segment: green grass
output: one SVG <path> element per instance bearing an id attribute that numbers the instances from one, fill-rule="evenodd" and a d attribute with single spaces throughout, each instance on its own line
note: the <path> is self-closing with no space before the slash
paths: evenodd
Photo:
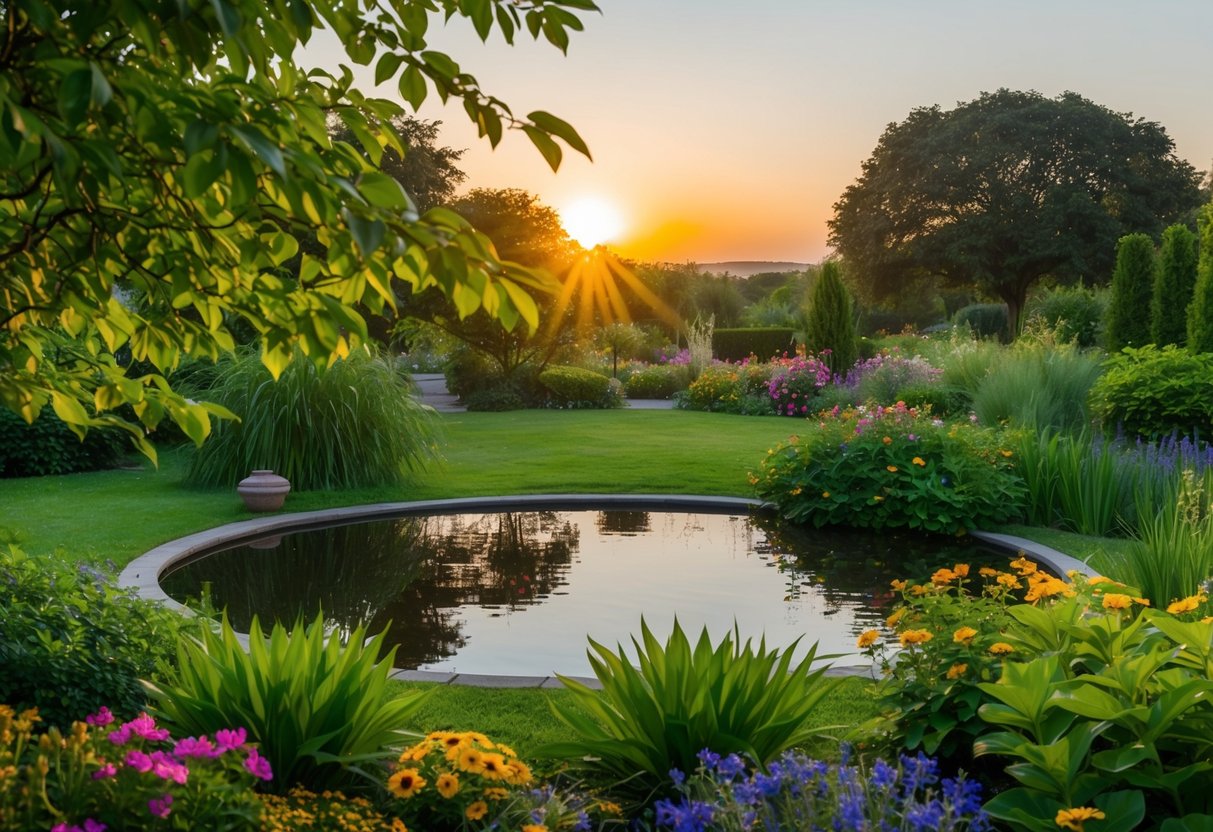
<path id="1" fill-rule="evenodd" d="M 1103 568 L 1105 554 L 1110 553 L 1119 554 L 1125 552 L 1133 541 L 1122 538 L 1110 538 L 1089 536 L 1048 528 L 1017 525 L 1007 525 L 997 529 L 998 532 L 1025 538 L 1050 547 L 1079 559 L 1091 565 L 1098 570 Z"/>
<path id="2" fill-rule="evenodd" d="M 522 411 L 502 414 L 482 413 L 453 414 L 442 417 L 446 440 L 442 464 L 401 485 L 334 492 L 299 492 L 288 497 L 286 511 L 302 511 L 350 504 L 508 494 L 626 492 L 753 496 L 746 477 L 771 445 L 803 425 L 801 421 L 676 411 Z M 57 551 L 70 558 L 97 561 L 109 558 L 121 566 L 153 546 L 189 533 L 251 517 L 232 490 L 191 489 L 182 484 L 188 458 L 184 449 L 162 453 L 160 469 L 118 470 L 68 476 L 0 480 L 0 542 L 11 539 L 32 555 Z"/>

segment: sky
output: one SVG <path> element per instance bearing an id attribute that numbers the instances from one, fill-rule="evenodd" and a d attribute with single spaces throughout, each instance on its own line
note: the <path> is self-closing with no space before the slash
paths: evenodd
<path id="1" fill-rule="evenodd" d="M 1107 108 L 1159 122 L 1175 140 L 1177 154 L 1202 171 L 1213 165 L 1213 108 L 1208 105 L 1213 72 L 1213 0 L 827 0 L 598 0 L 602 13 L 581 14 L 586 31 L 573 34 L 567 57 L 546 42 L 533 42 L 523 33 L 511 49 L 496 35 L 483 45 L 463 21 L 432 25 L 430 47 L 447 52 L 517 114 L 544 109 L 572 123 L 591 147 L 592 163 L 571 152 L 555 175 L 522 134 L 514 132 L 492 151 L 458 106 L 426 102 L 418 116 L 442 120 L 441 144 L 468 149 L 461 161 L 468 187 L 524 188 L 558 210 L 582 197 L 595 197 L 616 205 L 624 226 L 609 246 L 620 255 L 641 260 L 702 263 L 735 260 L 818 262 L 829 253 L 826 222 L 845 187 L 854 182 L 885 128 L 919 106 L 951 107 L 998 88 L 1031 89 L 1052 97 L 1070 89 Z M 394 98 L 390 84 L 374 91 L 370 70 L 354 69 L 362 89 Z M 334 66 L 337 57 L 316 46 L 315 62 Z"/>

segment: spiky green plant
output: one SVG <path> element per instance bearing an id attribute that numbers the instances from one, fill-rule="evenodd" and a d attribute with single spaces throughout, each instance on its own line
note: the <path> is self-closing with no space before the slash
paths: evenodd
<path id="1" fill-rule="evenodd" d="M 218 363 L 197 396 L 224 405 L 240 417 L 240 422 L 222 422 L 194 455 L 187 480 L 205 486 L 232 486 L 254 469 L 271 469 L 288 479 L 296 490 L 335 490 L 400 482 L 408 472 L 421 468 L 436 455 L 436 423 L 432 410 L 415 401 L 408 382 L 390 360 L 360 348 L 326 369 L 319 369 L 305 357 L 298 354 L 275 382 L 254 351 L 246 351 Z"/>
<path id="2" fill-rule="evenodd" d="M 1016 426 L 1042 430 L 1048 428 L 1069 431 L 1083 430 L 1089 422 L 1088 395 L 1101 370 L 1098 355 L 1079 349 L 1072 344 L 1058 344 L 1048 337 L 1038 338 L 1027 332 L 1007 351 L 980 382 L 973 396 L 973 409 L 982 423 L 990 426 L 1007 423 Z"/>

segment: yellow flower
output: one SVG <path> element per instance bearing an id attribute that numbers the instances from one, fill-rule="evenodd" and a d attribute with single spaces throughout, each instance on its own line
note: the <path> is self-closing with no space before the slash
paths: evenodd
<path id="1" fill-rule="evenodd" d="M 494 743 L 485 734 L 478 732 L 471 731 L 464 732 L 462 736 L 466 739 L 479 744 L 490 750 L 495 748 Z"/>
<path id="2" fill-rule="evenodd" d="M 1016 589 L 1021 588 L 1022 584 L 1017 577 L 1008 573 L 1002 573 L 998 575 L 997 583 L 1009 589 Z"/>
<path id="3" fill-rule="evenodd" d="M 1022 554 L 1017 560 L 1011 562 L 1010 565 L 1018 571 L 1023 577 L 1037 572 L 1038 568 L 1036 564 L 1026 559 Z"/>
<path id="4" fill-rule="evenodd" d="M 609 801 L 599 801 L 596 805 L 597 810 L 605 814 L 614 815 L 618 815 L 622 814 L 622 810 L 619 804 Z"/>
<path id="5" fill-rule="evenodd" d="M 938 586 L 945 585 L 956 579 L 956 575 L 952 570 L 945 568 L 939 568 L 931 577 L 932 583 Z"/>
<path id="6" fill-rule="evenodd" d="M 435 786 L 440 795 L 444 798 L 449 799 L 459 792 L 460 788 L 460 783 L 458 775 L 450 773 L 442 773 L 437 779 Z"/>
<path id="7" fill-rule="evenodd" d="M 502 754 L 508 757 L 518 757 L 517 753 L 510 747 L 502 743 L 497 743 L 496 746 L 497 750 Z"/>
<path id="8" fill-rule="evenodd" d="M 876 502 L 880 502 L 884 500 L 884 497 L 880 495 L 875 495 L 871 498 Z"/>
<path id="9" fill-rule="evenodd" d="M 892 443 L 892 438 L 888 436 L 884 436 L 882 440 L 883 444 L 888 445 Z"/>
<path id="10" fill-rule="evenodd" d="M 969 564 L 955 564 L 952 570 L 957 577 L 967 577 L 970 570 Z"/>
<path id="11" fill-rule="evenodd" d="M 904 591 L 907 586 L 907 580 L 902 580 L 894 579 L 889 583 L 893 590 L 898 591 Z"/>
<path id="12" fill-rule="evenodd" d="M 1197 594 L 1171 603 L 1166 610 L 1169 613 L 1175 615 L 1194 611 L 1203 603 L 1207 600 L 1207 596 L 1201 594 Z"/>
<path id="13" fill-rule="evenodd" d="M 407 826 L 405 824 L 400 818 L 393 818 L 391 826 L 391 832 L 408 832 Z"/>
<path id="14" fill-rule="evenodd" d="M 526 824 L 521 827 L 521 832 L 548 832 L 548 826 L 541 824 Z"/>
<path id="15" fill-rule="evenodd" d="M 1129 595 L 1114 593 L 1109 593 L 1103 596 L 1102 607 L 1109 610 L 1122 610 L 1130 608 L 1132 601 Z"/>
<path id="16" fill-rule="evenodd" d="M 822 494 L 822 498 L 825 499 L 829 499 L 830 497 L 830 492 L 828 491 L 823 491 Z"/>
<path id="17" fill-rule="evenodd" d="M 491 753 L 482 755 L 482 773 L 485 778 L 491 780 L 502 780 L 512 773 L 509 765 L 501 754 Z"/>
<path id="18" fill-rule="evenodd" d="M 958 663 L 951 666 L 947 671 L 946 676 L 948 680 L 955 680 L 964 674 L 967 670 L 967 664 L 962 663 Z"/>
<path id="19" fill-rule="evenodd" d="M 1094 586 L 1103 583 L 1117 583 L 1106 576 L 1093 576 L 1086 581 L 1089 586 Z"/>
<path id="20" fill-rule="evenodd" d="M 988 649 L 989 652 L 994 655 L 1004 655 L 1013 652 L 1015 648 L 1010 644 L 1003 642 L 998 642 L 991 645 Z"/>
<path id="21" fill-rule="evenodd" d="M 798 486 L 794 488 L 789 491 L 790 496 L 796 496 L 802 493 L 802 487 Z"/>
<path id="22" fill-rule="evenodd" d="M 476 821 L 484 817 L 488 812 L 488 806 L 486 802 L 482 800 L 478 800 L 469 805 L 465 811 L 465 815 L 468 820 Z"/>
<path id="23" fill-rule="evenodd" d="M 1149 607 L 1151 604 L 1150 599 L 1134 597 L 1132 600 L 1139 605 Z"/>
<path id="24" fill-rule="evenodd" d="M 910 592 L 913 596 L 918 597 L 927 594 L 930 588 L 924 585 L 915 585 L 910 588 Z"/>
<path id="25" fill-rule="evenodd" d="M 875 643 L 879 638 L 879 630 L 872 629 L 864 632 L 857 638 L 857 649 L 865 649 Z"/>
<path id="26" fill-rule="evenodd" d="M 509 795 L 509 793 L 507 789 L 500 787 L 491 787 L 484 789 L 483 794 L 484 797 L 489 800 L 497 801 L 506 799 Z"/>
<path id="27" fill-rule="evenodd" d="M 985 577 L 996 577 L 1001 573 L 997 572 L 999 571 L 989 567 L 983 567 L 979 569 L 979 575 Z"/>
<path id="28" fill-rule="evenodd" d="M 899 470 L 897 466 L 893 465 L 889 465 L 885 468 L 891 473 L 895 473 Z"/>
<path id="29" fill-rule="evenodd" d="M 533 775 L 529 766 L 521 761 L 515 760 L 509 767 L 506 778 L 507 782 L 511 784 L 520 786 L 529 784 L 532 780 Z"/>
<path id="30" fill-rule="evenodd" d="M 1094 819 L 1099 820 L 1105 819 L 1105 813 L 1094 807 L 1077 807 L 1075 808 L 1059 810 L 1055 819 L 1056 825 L 1074 832 L 1083 832 L 1083 825 L 1085 821 Z"/>
<path id="31" fill-rule="evenodd" d="M 1009 458 L 1014 454 L 1009 450 L 1002 449 L 998 452 L 1005 458 Z"/>
<path id="32" fill-rule="evenodd" d="M 921 467 L 926 465 L 926 462 L 920 457 L 915 456 L 912 460 L 912 464 L 916 465 Z"/>
<path id="33" fill-rule="evenodd" d="M 901 607 L 889 616 L 886 620 L 886 626 L 891 629 L 895 627 L 896 625 L 905 614 L 907 609 L 906 607 Z"/>
<path id="34" fill-rule="evenodd" d="M 422 742 L 403 752 L 399 758 L 399 762 L 403 762 L 418 761 L 422 759 L 430 752 L 431 748 L 428 743 Z"/>
<path id="35" fill-rule="evenodd" d="M 969 626 L 963 626 L 955 631 L 953 635 L 953 642 L 961 644 L 968 644 L 979 631 Z"/>
<path id="36" fill-rule="evenodd" d="M 427 781 L 422 777 L 417 769 L 406 768 L 396 772 L 389 777 L 387 783 L 388 791 L 397 797 L 409 799 L 424 787 Z"/>
<path id="37" fill-rule="evenodd" d="M 1068 596 L 1075 595 L 1071 585 L 1057 578 L 1046 577 L 1042 575 L 1036 576 L 1024 598 L 1025 602 L 1032 603 L 1040 599 L 1060 594 Z"/>
<path id="38" fill-rule="evenodd" d="M 925 643 L 933 638 L 933 634 L 925 629 L 912 629 L 902 632 L 899 636 L 899 640 L 902 647 L 917 644 Z"/>
<path id="39" fill-rule="evenodd" d="M 471 747 L 467 747 L 460 750 L 455 761 L 458 768 L 462 771 L 480 774 L 484 772 L 484 755 L 479 751 Z"/>

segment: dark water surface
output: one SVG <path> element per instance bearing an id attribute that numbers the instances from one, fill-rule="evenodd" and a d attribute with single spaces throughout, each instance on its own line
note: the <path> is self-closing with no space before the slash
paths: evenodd
<path id="1" fill-rule="evenodd" d="M 641 614 L 662 638 L 676 616 L 692 637 L 706 624 L 716 641 L 737 623 L 743 638 L 765 636 L 769 646 L 787 647 L 798 637 L 821 643 L 820 652 L 849 654 L 835 664 L 860 664 L 865 658 L 854 654 L 856 635 L 882 622 L 894 604 L 888 581 L 909 575 L 923 578 L 940 565 L 989 562 L 990 556 L 956 540 L 918 535 L 801 529 L 764 516 L 654 511 L 530 511 L 405 517 L 299 532 L 206 555 L 181 565 L 160 581 L 165 591 L 180 602 L 199 598 L 207 588 L 216 607 L 226 608 L 235 628 L 245 632 L 254 613 L 264 622 L 314 616 L 320 608 L 333 628 L 351 628 L 364 621 L 374 633 L 389 627 L 388 640 L 399 645 L 395 665 L 407 668 L 510 675 L 589 674 L 587 636 L 612 647 L 638 633 Z"/>

